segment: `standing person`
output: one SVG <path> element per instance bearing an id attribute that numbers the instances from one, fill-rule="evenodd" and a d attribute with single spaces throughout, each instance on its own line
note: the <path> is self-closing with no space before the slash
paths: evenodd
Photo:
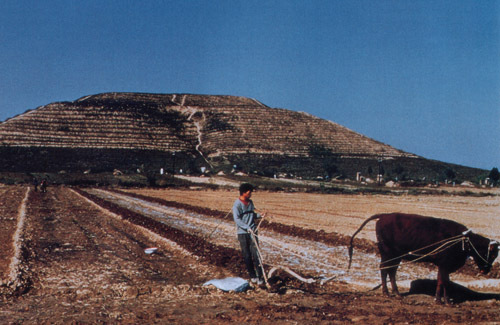
<path id="1" fill-rule="evenodd" d="M 47 186 L 48 184 L 47 185 L 47 180 L 45 179 L 43 180 L 42 180 L 40 188 L 43 193 L 47 192 L 46 191 Z"/>
<path id="2" fill-rule="evenodd" d="M 34 187 L 34 191 L 37 192 L 38 190 L 38 180 L 35 178 L 33 178 L 33 182 L 32 182 Z"/>
<path id="3" fill-rule="evenodd" d="M 256 235 L 257 227 L 255 223 L 256 219 L 264 217 L 254 211 L 255 209 L 251 196 L 254 189 L 253 185 L 246 183 L 240 184 L 239 191 L 240 195 L 239 198 L 235 200 L 232 211 L 234 220 L 236 224 L 238 241 L 240 242 L 242 253 L 246 267 L 252 282 L 260 285 L 264 283 L 263 278 L 262 269 L 256 245 L 257 239 Z"/>

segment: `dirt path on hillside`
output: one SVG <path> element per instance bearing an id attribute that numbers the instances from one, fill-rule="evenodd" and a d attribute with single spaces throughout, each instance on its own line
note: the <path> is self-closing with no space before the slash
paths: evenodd
<path id="1" fill-rule="evenodd" d="M 149 214 L 143 210 L 134 212 L 116 208 L 102 209 L 70 188 L 49 188 L 47 193 L 29 192 L 24 230 L 24 249 L 23 261 L 28 271 L 26 292 L 19 296 L 1 296 L 0 309 L 0 323 L 38 324 L 43 323 L 197 323 L 369 323 L 373 324 L 410 322 L 427 323 L 450 323 L 492 321 L 500 319 L 500 304 L 496 299 L 436 307 L 432 297 L 425 295 L 412 295 L 399 299 L 382 297 L 380 292 L 361 291 L 343 281 L 333 281 L 324 286 L 312 285 L 304 286 L 290 280 L 278 291 L 269 291 L 262 288 L 254 288 L 244 293 L 225 293 L 211 286 L 203 286 L 204 281 L 238 275 L 238 268 L 216 264 L 226 254 L 232 254 L 232 250 L 196 251 L 183 242 L 178 238 L 196 240 L 207 237 L 197 228 L 201 225 L 208 228 L 218 221 L 178 212 L 178 218 L 195 225 L 176 235 L 166 232 L 166 239 L 132 223 L 134 216 Z M 145 255 L 144 248 L 158 247 L 157 253 Z M 1 204 L 10 205 L 4 197 L 0 197 Z M 216 240 L 210 246 L 223 243 Z M 1 219 L 0 226 L 7 220 Z M 17 189 L 9 188 L 8 193 Z"/>

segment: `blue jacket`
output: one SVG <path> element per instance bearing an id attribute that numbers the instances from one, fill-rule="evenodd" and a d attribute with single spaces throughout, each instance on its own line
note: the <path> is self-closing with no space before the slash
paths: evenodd
<path id="1" fill-rule="evenodd" d="M 256 228 L 255 219 L 260 218 L 260 214 L 259 214 L 254 211 L 255 207 L 251 199 L 246 206 L 238 197 L 234 203 L 232 211 L 234 220 L 236 224 L 237 230 L 237 234 L 247 234 L 249 229 L 255 230 Z"/>

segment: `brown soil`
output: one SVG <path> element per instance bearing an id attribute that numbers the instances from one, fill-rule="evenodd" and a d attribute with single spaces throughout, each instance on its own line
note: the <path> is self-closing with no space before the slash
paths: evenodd
<path id="1" fill-rule="evenodd" d="M 3 282 L 0 306 L 0 323 L 192 323 L 425 323 L 465 323 L 494 322 L 500 319 L 500 304 L 497 300 L 469 301 L 453 305 L 437 306 L 430 295 L 410 295 L 400 298 L 382 296 L 380 290 L 372 291 L 345 281 L 332 281 L 325 284 L 305 284 L 281 273 L 270 279 L 271 288 L 255 287 L 243 293 L 223 292 L 211 286 L 202 286 L 208 280 L 233 276 L 245 276 L 235 239 L 204 235 L 199 229 L 177 228 L 149 216 L 150 212 L 130 209 L 125 206 L 122 199 L 100 191 L 50 187 L 47 193 L 29 191 L 27 200 L 18 278 L 15 284 Z M 2 233 L 2 257 L 14 253 L 13 238 L 26 188 L 13 187 L 0 187 L 1 228 L 9 230 Z M 344 245 L 348 233 L 305 229 L 296 223 L 279 222 L 275 220 L 262 225 L 262 235 L 285 239 L 286 234 L 301 241 L 310 240 L 333 246 Z M 227 225 L 220 222 L 227 204 L 209 210 L 197 208 L 195 203 L 176 206 L 187 212 L 180 212 L 180 219 L 190 218 L 188 212 L 208 216 L 204 224 L 210 232 Z M 356 247 L 360 254 L 370 254 L 372 244 L 368 239 Z M 158 247 L 158 251 L 152 255 L 145 254 L 144 248 Z M 3 281 L 7 279 L 9 271 L 6 267 L 1 269 Z M 185 192 L 192 197 L 201 197 L 198 192 Z M 315 276 L 309 271 L 300 270 L 302 275 Z M 198 200 L 200 206 L 204 206 L 203 200 Z M 152 209 L 157 206 L 144 204 Z M 271 257 L 267 262 L 275 264 Z"/>

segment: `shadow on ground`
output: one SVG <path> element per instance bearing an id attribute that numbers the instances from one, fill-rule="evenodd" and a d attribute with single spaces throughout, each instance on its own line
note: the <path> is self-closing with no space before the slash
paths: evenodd
<path id="1" fill-rule="evenodd" d="M 483 293 L 472 290 L 453 282 L 450 282 L 450 286 L 447 293 L 449 298 L 455 303 L 461 303 L 466 301 L 470 301 L 491 300 L 491 299 L 500 300 L 500 294 L 490 293 Z M 425 279 L 419 279 L 411 282 L 410 289 L 408 293 L 404 294 L 405 296 L 419 294 L 423 294 L 432 296 L 436 296 L 435 295 L 437 284 L 437 280 Z"/>

